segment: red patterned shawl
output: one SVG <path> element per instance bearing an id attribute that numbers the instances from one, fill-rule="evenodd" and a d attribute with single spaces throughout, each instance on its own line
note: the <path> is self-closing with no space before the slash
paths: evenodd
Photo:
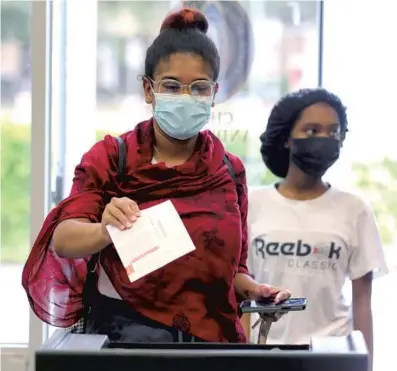
<path id="1" fill-rule="evenodd" d="M 142 210 L 170 199 L 178 211 L 195 245 L 196 250 L 135 282 L 130 283 L 114 247 L 110 246 L 102 251 L 100 262 L 119 295 L 137 311 L 152 319 L 187 332 L 209 341 L 240 342 L 245 340 L 238 317 L 236 296 L 233 287 L 233 278 L 237 272 L 248 273 L 246 265 L 247 253 L 247 191 L 244 167 L 240 160 L 231 154 L 227 155 L 234 168 L 237 179 L 236 185 L 223 162 L 225 150 L 218 138 L 207 130 L 199 135 L 195 152 L 185 164 L 168 169 L 163 163 L 152 164 L 153 124 L 151 120 L 141 123 L 132 131 L 122 135 L 127 147 L 127 160 L 125 176 L 121 183 L 117 182 L 118 147 L 115 138 L 107 136 L 84 155 L 81 162 L 76 168 L 71 194 L 49 213 L 36 240 L 23 272 L 23 286 L 27 293 L 32 308 L 40 319 L 54 326 L 67 327 L 75 323 L 82 314 L 82 290 L 87 271 L 86 264 L 89 258 L 72 260 L 58 257 L 51 248 L 50 243 L 54 229 L 63 220 L 73 218 L 87 218 L 94 222 L 99 222 L 104 208 L 111 198 L 127 196 L 136 201 Z"/>

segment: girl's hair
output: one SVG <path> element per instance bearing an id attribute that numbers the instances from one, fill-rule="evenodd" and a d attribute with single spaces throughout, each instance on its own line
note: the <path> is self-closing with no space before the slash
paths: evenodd
<path id="1" fill-rule="evenodd" d="M 278 103 L 274 106 L 270 114 L 265 132 L 260 136 L 261 144 L 261 152 L 262 158 L 267 167 L 272 173 L 281 178 L 285 178 L 288 172 L 290 157 L 290 151 L 285 145 L 289 138 L 294 125 L 301 115 L 305 108 L 317 103 L 324 103 L 330 106 L 336 111 L 340 121 L 342 137 L 344 139 L 347 129 L 347 121 L 346 108 L 338 97 L 324 89 L 320 88 L 314 89 L 303 89 L 296 92 L 290 93 L 281 98 Z"/>
<path id="2" fill-rule="evenodd" d="M 218 78 L 220 67 L 220 59 L 218 51 L 212 40 L 206 35 L 209 26 L 206 18 L 199 10 L 186 8 L 170 14 L 166 17 L 161 26 L 160 33 L 147 50 L 145 61 L 145 76 L 152 79 L 159 61 L 169 58 L 171 54 L 180 53 L 191 53 L 200 56 L 212 68 L 212 78 L 215 82 Z"/>

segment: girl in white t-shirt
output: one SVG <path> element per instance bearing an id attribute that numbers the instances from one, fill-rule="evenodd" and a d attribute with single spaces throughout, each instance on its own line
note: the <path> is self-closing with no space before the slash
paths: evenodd
<path id="1" fill-rule="evenodd" d="M 345 335 L 355 328 L 363 333 L 369 348 L 372 352 L 372 329 L 371 292 L 373 272 L 386 267 L 377 225 L 371 208 L 357 196 L 334 188 L 322 180 L 322 175 L 337 161 L 347 129 L 346 110 L 339 98 L 323 89 L 305 89 L 287 95 L 278 102 L 271 112 L 266 130 L 261 137 L 261 153 L 265 164 L 281 181 L 275 185 L 256 190 L 250 194 L 248 224 L 250 239 L 249 263 L 251 272 L 257 280 L 281 287 L 288 287 L 295 297 L 306 297 L 308 301 L 307 309 L 302 312 L 292 312 L 273 324 L 268 339 L 268 343 L 308 343 L 313 336 Z M 342 290 L 347 277 L 352 281 L 352 303 L 345 299 Z M 250 327 L 245 315 L 245 323 L 247 331 Z M 251 340 L 257 338 L 251 329 Z"/>

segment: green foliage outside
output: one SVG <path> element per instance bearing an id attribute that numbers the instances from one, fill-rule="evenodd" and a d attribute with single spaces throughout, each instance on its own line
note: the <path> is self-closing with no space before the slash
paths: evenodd
<path id="1" fill-rule="evenodd" d="M 25 125 L 18 125 L 4 120 L 1 124 L 1 254 L 2 262 L 24 263 L 30 247 L 29 237 L 30 209 L 30 127 Z M 397 182 L 397 162 L 386 158 L 378 163 L 354 163 L 352 169 L 356 179 L 355 183 L 367 196 L 372 203 L 377 217 L 384 243 L 389 246 L 395 243 L 395 237 L 397 233 Z M 253 148 L 252 138 L 243 133 L 235 134 L 223 137 L 224 146 L 231 152 L 241 157 L 247 166 L 247 172 L 250 185 L 271 184 L 277 179 L 264 168 L 259 154 L 254 155 L 257 151 L 257 147 Z M 96 139 L 101 140 L 107 132 L 100 131 L 96 132 Z M 115 136 L 120 133 L 107 133 Z M 255 178 L 255 183 L 249 180 Z"/>
<path id="2" fill-rule="evenodd" d="M 352 169 L 355 179 L 355 183 L 360 190 L 368 197 L 372 204 L 380 230 L 383 242 L 386 245 L 392 244 L 397 246 L 397 161 L 386 158 L 382 161 L 374 164 L 354 163 Z"/>
<path id="3" fill-rule="evenodd" d="M 7 122 L 2 122 L 0 127 L 1 149 L 1 244 L 1 260 L 9 262 L 22 262 L 26 259 L 28 252 L 30 227 L 30 127 L 26 125 L 13 125 Z"/>

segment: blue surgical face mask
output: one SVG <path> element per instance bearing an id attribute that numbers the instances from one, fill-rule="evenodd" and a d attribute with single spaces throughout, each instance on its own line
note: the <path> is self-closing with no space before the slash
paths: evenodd
<path id="1" fill-rule="evenodd" d="M 193 137 L 199 133 L 200 131 L 210 119 L 211 109 L 213 98 L 211 97 L 196 97 L 186 94 L 180 95 L 176 95 L 159 93 L 155 93 L 155 101 L 154 116 L 157 123 L 163 132 L 172 138 L 180 140 L 185 140 Z"/>

